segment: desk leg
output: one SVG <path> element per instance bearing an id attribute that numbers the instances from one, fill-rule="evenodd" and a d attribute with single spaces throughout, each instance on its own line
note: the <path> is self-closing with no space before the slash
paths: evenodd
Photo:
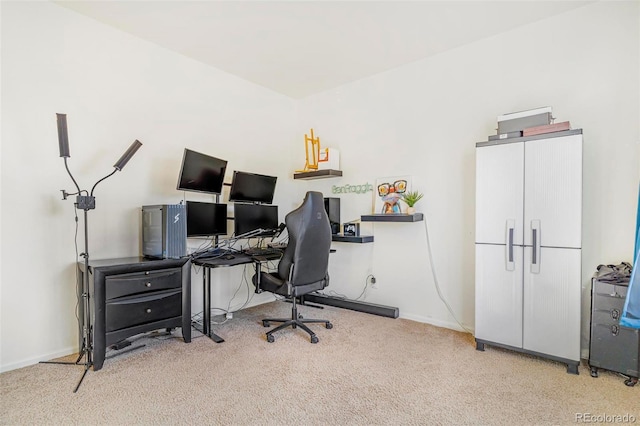
<path id="1" fill-rule="evenodd" d="M 203 269 L 203 323 L 202 330 L 203 334 L 209 336 L 210 328 L 210 294 L 209 289 L 207 285 L 207 279 L 210 273 L 209 268 L 205 267 Z"/>
<path id="2" fill-rule="evenodd" d="M 255 293 L 258 294 L 262 293 L 262 290 L 260 285 L 261 283 L 261 266 L 262 262 L 257 261 L 255 262 L 254 263 L 256 280 L 255 287 Z"/>
<path id="3" fill-rule="evenodd" d="M 211 303 L 210 298 L 211 294 L 211 268 L 205 267 L 203 269 L 203 334 L 212 339 L 215 343 L 221 343 L 225 340 L 211 331 Z"/>

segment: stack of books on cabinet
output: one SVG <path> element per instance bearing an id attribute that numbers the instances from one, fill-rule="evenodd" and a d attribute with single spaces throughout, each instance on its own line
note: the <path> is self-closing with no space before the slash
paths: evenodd
<path id="1" fill-rule="evenodd" d="M 551 106 L 505 114 L 498 116 L 497 121 L 498 126 L 496 135 L 490 135 L 487 140 L 491 141 L 532 136 L 565 131 L 571 129 L 569 121 L 554 123 L 554 119 Z"/>

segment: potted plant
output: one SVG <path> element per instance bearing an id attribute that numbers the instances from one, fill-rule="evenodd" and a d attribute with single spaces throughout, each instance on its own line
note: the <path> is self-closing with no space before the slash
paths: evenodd
<path id="1" fill-rule="evenodd" d="M 415 205 L 419 200 L 423 198 L 424 194 L 423 194 L 418 191 L 408 191 L 402 195 L 402 199 L 408 206 L 407 210 L 407 214 L 411 214 L 415 213 Z"/>

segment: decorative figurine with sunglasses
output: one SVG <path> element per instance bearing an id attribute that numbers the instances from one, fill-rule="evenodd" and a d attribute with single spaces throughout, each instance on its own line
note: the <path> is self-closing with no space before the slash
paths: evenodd
<path id="1" fill-rule="evenodd" d="M 384 214 L 398 214 L 402 213 L 401 205 L 399 202 L 402 198 L 402 194 L 406 192 L 407 186 L 407 180 L 396 180 L 393 184 L 387 183 L 382 183 L 377 186 L 379 196 L 383 202 L 381 213 Z"/>

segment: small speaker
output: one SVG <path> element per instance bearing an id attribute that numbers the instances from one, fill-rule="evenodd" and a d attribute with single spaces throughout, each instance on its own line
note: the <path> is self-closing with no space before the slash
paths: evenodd
<path id="1" fill-rule="evenodd" d="M 325 209 L 327 213 L 333 234 L 340 234 L 340 198 L 324 198 Z"/>

